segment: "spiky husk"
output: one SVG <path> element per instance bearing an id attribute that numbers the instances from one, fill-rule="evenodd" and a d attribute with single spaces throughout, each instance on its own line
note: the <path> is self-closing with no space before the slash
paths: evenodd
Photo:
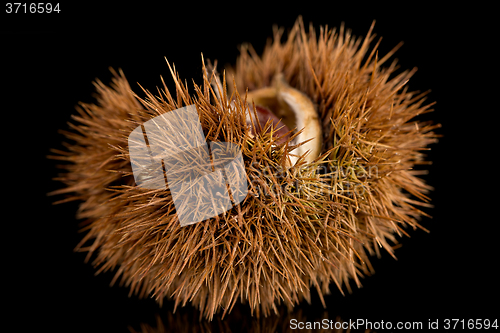
<path id="1" fill-rule="evenodd" d="M 365 39 L 355 39 L 342 29 L 337 33 L 322 27 L 318 36 L 311 27 L 307 34 L 299 18 L 285 42 L 281 42 L 282 30 L 276 30 L 274 41 L 266 46 L 262 56 L 256 55 L 252 48 L 244 46 L 235 68 L 228 71 L 235 77 L 229 93 L 224 75 L 221 84 L 206 69 L 202 85 L 194 85 L 194 92 L 190 92 L 174 69 L 170 69 L 176 85 L 175 96 L 165 87 L 157 97 L 147 91 L 144 100 L 133 93 L 122 72 L 116 74 L 110 87 L 97 81 L 97 104 L 81 104 L 70 131 L 64 133 L 71 142 L 54 157 L 71 163 L 64 166 L 67 170 L 60 178 L 67 186 L 55 193 L 71 195 L 66 200 L 82 200 L 77 217 L 85 220 L 87 233 L 77 249 L 96 255 L 94 262 L 99 271 L 116 270 L 115 279 L 130 287 L 130 292 L 143 296 L 152 295 L 161 304 L 164 297 L 173 298 L 178 306 L 191 302 L 209 319 L 222 308 L 225 315 L 238 300 L 249 303 L 253 313 L 267 315 L 283 302 L 291 308 L 303 299 L 310 301 L 311 288 L 316 288 L 322 301 L 332 282 L 342 291 L 352 278 L 359 287 L 359 277 L 372 271 L 368 257 L 380 253 L 381 246 L 392 255 L 397 235 L 403 235 L 405 226 L 416 228 L 423 212 L 416 207 L 428 205 L 428 186 L 418 176 L 422 171 L 413 170 L 414 166 L 425 163 L 422 151 L 429 144 L 436 141 L 435 125 L 412 120 L 416 116 L 430 110 L 429 105 L 423 106 L 424 96 L 409 92 L 405 86 L 413 71 L 393 75 L 396 69 L 395 62 L 385 68 L 381 67 L 393 52 L 379 59 L 375 48 L 368 47 L 373 38 L 370 31 Z M 153 117 L 189 104 L 196 105 L 207 140 L 231 142 L 240 145 L 249 182 L 249 194 L 242 203 L 224 214 L 190 226 L 180 227 L 169 190 L 149 190 L 135 186 L 127 146 L 127 137 L 132 130 Z M 307 94 L 316 105 L 323 127 L 323 154 L 309 165 L 300 160 L 294 167 L 287 168 L 286 159 L 293 137 L 283 143 L 265 129 L 257 136 L 250 135 L 245 123 L 245 113 L 248 107 L 244 91 L 266 86 L 281 72 L 291 86 Z"/>

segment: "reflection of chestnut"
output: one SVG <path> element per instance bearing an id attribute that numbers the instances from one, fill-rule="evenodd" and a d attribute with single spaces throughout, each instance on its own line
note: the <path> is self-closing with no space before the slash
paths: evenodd
<path id="1" fill-rule="evenodd" d="M 341 333 L 352 332 L 349 321 L 344 321 L 338 316 L 334 316 L 326 311 L 320 311 L 315 313 L 314 317 L 308 315 L 299 307 L 294 308 L 292 312 L 288 312 L 284 306 L 278 307 L 276 314 L 271 314 L 270 316 L 257 318 L 249 316 L 248 311 L 242 311 L 242 306 L 235 306 L 229 317 L 223 319 L 219 316 L 215 317 L 213 321 L 199 320 L 199 311 L 192 309 L 180 309 L 174 313 L 170 311 L 164 311 L 160 314 L 156 314 L 156 322 L 145 323 L 130 325 L 129 328 L 130 333 L 168 333 L 172 332 L 179 333 L 211 333 L 215 332 L 220 333 L 292 333 L 296 332 L 317 333 Z M 365 329 L 365 333 L 373 332 L 369 329 Z"/>

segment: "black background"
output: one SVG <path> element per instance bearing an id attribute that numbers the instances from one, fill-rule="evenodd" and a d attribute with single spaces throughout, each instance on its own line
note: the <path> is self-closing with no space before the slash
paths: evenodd
<path id="1" fill-rule="evenodd" d="M 105 7 L 97 4 L 60 5 L 60 14 L 6 14 L 2 8 L 1 48 L 2 84 L 2 159 L 4 199 L 2 237 L 4 241 L 2 275 L 9 280 L 2 285 L 12 315 L 7 318 L 23 331 L 29 326 L 56 332 L 126 332 L 128 326 L 139 329 L 141 323 L 153 323 L 159 314 L 170 331 L 193 331 L 202 324 L 197 321 L 198 312 L 189 306 L 175 314 L 176 324 L 168 320 L 173 304 L 168 302 L 160 309 L 153 300 L 128 297 L 128 289 L 119 286 L 109 287 L 113 272 L 94 276 L 94 267 L 84 263 L 85 254 L 72 252 L 81 237 L 75 217 L 77 203 L 52 206 L 54 199 L 45 194 L 62 186 L 51 179 L 57 175 L 54 161 L 46 160 L 50 148 L 61 148 L 62 136 L 57 131 L 65 128 L 78 101 L 93 102 L 93 82 L 97 77 L 107 84 L 112 77 L 107 67 L 122 68 L 135 91 L 140 92 L 137 82 L 151 90 L 161 84 L 160 75 L 173 87 L 164 57 L 173 62 L 183 78 L 201 83 L 201 53 L 210 60 L 218 59 L 220 65 L 234 64 L 240 43 L 251 42 L 259 53 L 272 33 L 273 23 L 289 29 L 301 14 L 306 24 L 338 26 L 343 22 L 357 36 L 364 36 L 375 19 L 375 34 L 384 37 L 378 53 L 383 55 L 402 40 L 405 44 L 395 55 L 402 69 L 419 68 L 409 84 L 411 90 L 431 90 L 428 101 L 437 101 L 434 112 L 424 117 L 443 124 L 440 142 L 432 147 L 428 157 L 434 162 L 426 179 L 435 189 L 431 194 L 435 208 L 425 210 L 434 217 L 420 223 L 432 232 L 415 231 L 402 240 L 402 247 L 396 251 L 397 261 L 386 254 L 380 259 L 373 258 L 376 275 L 362 279 L 363 287 L 343 297 L 332 284 L 332 294 L 326 297 L 328 307 L 324 311 L 315 292 L 311 306 L 304 302 L 286 319 L 284 314 L 278 319 L 278 332 L 288 325 L 288 319 L 312 320 L 325 317 L 333 320 L 338 317 L 344 320 L 363 318 L 373 321 L 422 321 L 425 328 L 429 320 L 460 319 L 498 319 L 498 258 L 497 167 L 495 146 L 497 99 L 495 78 L 496 62 L 491 56 L 495 40 L 490 35 L 495 28 L 489 15 L 491 8 L 437 8 L 423 4 L 411 6 L 366 6 L 361 3 L 340 6 L 337 2 L 263 4 L 254 2 L 225 4 L 215 2 L 156 5 L 136 2 Z M 237 333 L 252 325 L 247 306 L 241 306 L 224 320 Z"/>

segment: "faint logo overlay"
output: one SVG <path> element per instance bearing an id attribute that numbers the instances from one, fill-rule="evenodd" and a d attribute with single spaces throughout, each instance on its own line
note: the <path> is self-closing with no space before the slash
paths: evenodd
<path id="1" fill-rule="evenodd" d="M 338 195 L 346 197 L 355 197 L 364 198 L 369 192 L 371 187 L 370 182 L 374 181 L 380 178 L 378 166 L 374 165 L 367 167 L 359 164 L 355 165 L 340 166 L 333 163 L 328 165 L 322 164 L 307 164 L 296 167 L 293 171 L 293 175 L 285 168 L 278 166 L 268 167 L 253 161 L 247 169 L 249 182 L 250 194 L 258 198 L 273 198 L 279 196 L 293 196 L 308 199 L 313 199 L 323 196 Z"/>
<path id="2" fill-rule="evenodd" d="M 136 184 L 140 187 L 153 190 L 160 189 L 169 189 L 171 193 L 181 227 L 209 219 L 227 211 L 244 200 L 248 192 L 247 178 L 240 146 L 226 142 L 211 142 L 207 145 L 195 105 L 190 105 L 166 113 L 149 120 L 132 131 L 128 139 L 128 144 L 131 164 Z"/>

